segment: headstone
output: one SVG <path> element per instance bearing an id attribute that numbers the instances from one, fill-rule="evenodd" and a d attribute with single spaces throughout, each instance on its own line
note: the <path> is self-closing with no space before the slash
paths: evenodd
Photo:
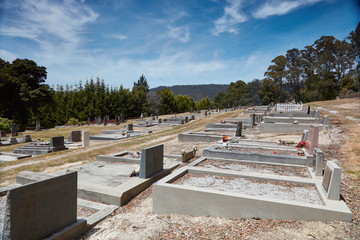
<path id="1" fill-rule="evenodd" d="M 341 173 L 341 169 L 335 162 L 331 161 L 327 161 L 325 168 L 324 175 L 322 183 L 323 189 L 324 189 L 328 199 L 335 200 L 339 200 L 340 198 L 340 191 Z"/>
<path id="2" fill-rule="evenodd" d="M 237 137 L 241 137 L 242 133 L 242 121 L 241 121 L 237 123 L 236 133 L 235 136 Z"/>
<path id="3" fill-rule="evenodd" d="M 68 141 L 73 142 L 81 142 L 81 131 L 79 130 L 75 130 L 77 131 L 71 131 L 68 137 Z"/>
<path id="4" fill-rule="evenodd" d="M 103 122 L 104 126 L 107 126 L 107 123 L 109 119 L 109 117 L 107 114 L 104 118 L 104 124 Z"/>
<path id="5" fill-rule="evenodd" d="M 98 116 L 97 119 L 97 124 L 100 125 L 101 125 L 102 121 L 101 116 Z"/>
<path id="6" fill-rule="evenodd" d="M 127 124 L 126 129 L 128 131 L 134 130 L 133 129 L 133 124 Z"/>
<path id="7" fill-rule="evenodd" d="M 30 136 L 31 135 L 23 135 L 23 142 L 31 142 L 32 140 Z"/>
<path id="8" fill-rule="evenodd" d="M 204 115 L 207 116 L 207 112 L 206 110 Z"/>
<path id="9" fill-rule="evenodd" d="M 341 98 L 338 96 L 336 96 L 336 100 L 339 100 Z"/>
<path id="10" fill-rule="evenodd" d="M 195 116 L 193 115 L 191 115 L 191 120 L 195 120 Z"/>
<path id="11" fill-rule="evenodd" d="M 193 112 L 193 108 L 192 106 L 190 112 L 192 113 Z"/>
<path id="12" fill-rule="evenodd" d="M 140 118 L 143 118 L 143 114 L 142 112 Z"/>
<path id="13" fill-rule="evenodd" d="M 89 131 L 83 131 L 82 134 L 82 146 L 84 147 L 89 146 L 89 138 L 90 136 Z"/>
<path id="14" fill-rule="evenodd" d="M 314 153 L 316 154 L 315 171 L 315 175 L 318 176 L 322 176 L 323 172 L 322 167 L 323 167 L 323 163 L 324 153 L 318 148 L 314 148 Z"/>
<path id="15" fill-rule="evenodd" d="M 307 110 L 307 114 L 310 114 L 311 110 L 310 112 L 310 105 L 308 105 Z"/>
<path id="16" fill-rule="evenodd" d="M 17 144 L 18 142 L 16 138 L 14 137 L 13 137 L 9 138 L 10 145 L 11 144 Z"/>
<path id="17" fill-rule="evenodd" d="M 37 239 L 43 239 L 61 230 L 77 221 L 77 172 L 73 172 L 67 174 L 13 188 L 7 192 L 6 211 L 4 222 L 3 233 L 2 239 L 8 239 L 17 240 L 26 239 L 30 240 Z M 85 227 L 87 222 L 83 221 Z"/>
<path id="18" fill-rule="evenodd" d="M 162 119 L 161 118 L 159 119 L 158 120 L 159 125 L 161 122 L 162 124 Z"/>
<path id="19" fill-rule="evenodd" d="M 255 124 L 255 114 L 250 114 L 250 125 L 252 128 Z"/>
<path id="20" fill-rule="evenodd" d="M 58 136 L 60 137 L 52 137 L 50 140 L 50 146 L 55 147 L 63 147 L 64 145 L 64 137 L 62 136 Z"/>
<path id="21" fill-rule="evenodd" d="M 310 125 L 308 134 L 307 139 L 307 145 L 305 149 L 308 150 L 308 154 L 312 155 L 313 153 L 313 149 L 318 147 L 319 131 L 319 127 L 317 126 Z"/>
<path id="22" fill-rule="evenodd" d="M 323 119 L 323 125 L 329 125 L 329 116 L 325 115 Z"/>
<path id="23" fill-rule="evenodd" d="M 125 117 L 123 113 L 122 112 L 120 116 L 121 118 L 121 122 L 125 122 Z"/>
<path id="24" fill-rule="evenodd" d="M 187 115 L 185 118 L 185 123 L 188 123 L 189 121 L 189 119 Z"/>
<path id="25" fill-rule="evenodd" d="M 120 121 L 118 120 L 120 120 L 118 115 L 115 115 L 115 124 L 118 125 L 120 124 Z"/>
<path id="26" fill-rule="evenodd" d="M 314 113 L 314 118 L 319 118 L 320 117 L 319 112 L 319 110 L 315 110 Z"/>
<path id="27" fill-rule="evenodd" d="M 155 116 L 152 116 L 152 120 L 155 120 Z"/>
<path id="28" fill-rule="evenodd" d="M 37 121 L 36 124 L 36 131 L 41 131 L 41 128 L 40 121 Z"/>
<path id="29" fill-rule="evenodd" d="M 18 136 L 18 127 L 16 123 L 12 123 L 11 126 L 11 136 L 16 137 L 14 136 Z"/>
<path id="30" fill-rule="evenodd" d="M 142 149 L 141 161 L 140 168 L 139 177 L 142 178 L 148 178 L 155 174 L 159 173 L 159 172 L 163 171 L 164 146 L 165 145 L 162 144 L 158 145 Z"/>
<path id="31" fill-rule="evenodd" d="M 301 140 L 302 141 L 306 142 L 307 141 L 308 131 L 309 130 L 304 130 Z"/>

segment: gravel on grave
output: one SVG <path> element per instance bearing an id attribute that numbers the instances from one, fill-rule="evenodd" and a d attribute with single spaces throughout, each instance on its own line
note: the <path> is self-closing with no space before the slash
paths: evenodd
<path id="1" fill-rule="evenodd" d="M 0 196 L 0 236 L 1 238 L 3 233 L 3 229 L 5 218 L 5 209 L 6 205 L 7 195 L 3 195 L 5 196 Z"/>
<path id="2" fill-rule="evenodd" d="M 211 168 L 216 168 L 234 170 L 240 171 L 260 173 L 269 174 L 273 174 L 285 176 L 291 176 L 304 177 L 309 178 L 310 174 L 307 169 L 308 168 L 302 167 L 297 167 L 285 166 L 275 165 L 252 163 L 241 162 L 229 161 L 224 161 L 209 159 L 207 159 L 196 165 L 200 167 Z"/>
<path id="3" fill-rule="evenodd" d="M 270 154 L 289 155 L 293 155 L 297 156 L 299 154 L 295 151 L 287 151 L 275 149 L 254 148 L 236 147 L 228 147 L 221 146 L 214 148 L 217 150 L 233 151 L 252 152 L 263 153 Z"/>
<path id="4" fill-rule="evenodd" d="M 307 203 L 320 205 L 324 205 L 315 187 L 311 185 L 304 185 L 291 183 L 287 182 L 267 180 L 261 180 L 250 178 L 231 177 L 223 176 L 215 176 L 204 174 L 196 174 L 188 173 L 175 181 L 174 184 L 183 185 L 190 185 L 190 186 L 235 193 L 239 193 L 247 195 L 267 197 L 272 198 L 290 201 L 294 201 Z"/>
<path id="5" fill-rule="evenodd" d="M 98 210 L 96 210 L 88 208 L 80 207 L 78 205 L 77 210 L 77 217 L 80 218 L 86 218 L 98 212 Z"/>

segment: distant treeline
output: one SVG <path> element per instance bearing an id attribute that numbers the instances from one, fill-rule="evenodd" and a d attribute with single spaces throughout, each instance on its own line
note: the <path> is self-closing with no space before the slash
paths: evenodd
<path id="1" fill-rule="evenodd" d="M 343 40 L 338 40 L 332 36 L 324 36 L 317 40 L 310 46 L 306 46 L 301 50 L 295 48 L 287 51 L 285 55 L 276 56 L 264 74 L 265 78 L 261 80 L 256 79 L 248 83 L 240 80 L 233 82 L 224 90 L 216 93 L 214 88 L 198 101 L 187 95 L 176 95 L 167 88 L 160 88 L 156 91 L 150 91 L 146 78 L 142 75 L 134 84 L 131 90 L 119 86 L 118 88 L 106 86 L 104 81 L 98 78 L 89 80 L 84 83 L 80 82 L 74 86 L 67 86 L 58 85 L 55 89 L 44 83 L 47 77 L 46 67 L 38 66 L 34 61 L 26 59 L 16 59 L 11 63 L 0 59 L 0 129 L 4 129 L 12 121 L 20 124 L 20 129 L 24 129 L 25 125 L 34 125 L 38 119 L 44 127 L 51 127 L 64 124 L 69 121 L 85 121 L 89 118 L 93 119 L 98 116 L 102 117 L 109 115 L 111 119 L 122 113 L 127 117 L 138 117 L 143 113 L 148 115 L 186 112 L 195 109 L 221 108 L 244 105 L 243 106 L 266 104 L 293 100 L 306 102 L 333 99 L 338 95 L 350 95 L 360 91 L 360 22 L 355 29 Z M 195 87 L 193 86 L 177 87 L 181 89 L 188 88 L 190 93 Z M 213 101 L 208 97 L 214 95 Z M 194 94 L 204 94 L 203 91 Z"/>

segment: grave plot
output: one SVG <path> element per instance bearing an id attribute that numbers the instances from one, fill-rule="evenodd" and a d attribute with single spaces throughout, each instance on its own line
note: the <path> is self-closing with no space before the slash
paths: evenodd
<path id="1" fill-rule="evenodd" d="M 246 172 L 216 168 L 209 169 L 196 166 L 188 166 L 180 169 L 153 185 L 153 212 L 159 214 L 183 214 L 195 216 L 249 217 L 255 217 L 271 219 L 303 220 L 338 221 L 351 221 L 352 214 L 344 202 L 339 199 L 339 190 L 338 186 L 340 180 L 334 168 L 329 167 L 327 178 L 307 178 L 295 176 L 284 176 Z M 337 198 L 331 198 L 332 192 Z"/>
<path id="2" fill-rule="evenodd" d="M 52 137 L 49 142 L 47 141 L 30 143 L 30 145 L 20 147 L 13 150 L 13 153 L 19 154 L 32 155 L 39 155 L 60 151 L 65 150 L 67 149 L 64 144 L 64 137 L 60 136 L 62 137 Z"/>
<path id="3" fill-rule="evenodd" d="M 217 134 L 206 132 L 188 132 L 186 133 L 182 133 L 178 134 L 178 141 L 181 142 L 213 142 L 221 140 L 223 136 L 219 134 Z M 234 133 L 231 134 L 234 135 Z"/>
<path id="4" fill-rule="evenodd" d="M 118 130 L 110 130 L 102 131 L 101 134 L 92 136 L 90 136 L 90 140 L 118 140 L 127 138 L 131 137 L 140 136 L 142 133 L 139 131 L 135 131 L 131 129 L 131 130 L 120 129 Z"/>
<path id="5" fill-rule="evenodd" d="M 118 162 L 123 162 L 140 164 L 142 154 L 140 153 L 142 152 L 130 151 L 126 151 L 128 150 L 112 154 L 104 155 L 98 155 L 96 158 L 97 161 L 101 161 Z M 164 154 L 164 155 L 163 159 L 164 163 L 177 161 L 181 161 L 182 157 L 181 155 Z"/>
<path id="6" fill-rule="evenodd" d="M 270 174 L 284 176 L 290 176 L 308 178 L 312 177 L 311 171 L 308 167 L 296 165 L 278 164 L 264 163 L 258 162 L 244 161 L 224 159 L 215 159 L 203 157 L 188 165 L 193 166 L 205 168 L 229 170 L 247 172 L 265 174 Z"/>
<path id="7" fill-rule="evenodd" d="M 163 145 L 158 145 L 142 149 L 141 157 L 137 158 L 126 157 L 127 153 L 121 154 L 116 161 L 111 159 L 98 161 L 67 169 L 58 171 L 45 175 L 40 173 L 26 172 L 21 172 L 17 177 L 17 183 L 23 184 L 35 180 L 60 175 L 69 171 L 78 171 L 78 197 L 90 200 L 121 206 L 125 204 L 153 183 L 168 174 L 179 165 L 179 161 L 174 161 L 164 162 Z"/>
<path id="8" fill-rule="evenodd" d="M 24 158 L 31 157 L 31 155 L 21 154 L 17 154 L 4 152 L 0 152 L 0 163 L 3 162 L 14 161 Z"/>
<path id="9" fill-rule="evenodd" d="M 296 149 L 287 149 L 279 147 L 275 148 L 257 147 L 253 147 L 249 145 L 245 147 L 241 147 L 235 144 L 229 144 L 225 147 L 221 144 L 216 144 L 203 150 L 203 154 L 202 155 L 206 157 L 217 158 L 233 159 L 254 161 L 263 162 L 277 163 L 290 164 L 314 166 L 315 156 L 309 154 L 305 151 L 301 151 L 304 153 L 304 156 L 299 156 Z"/>

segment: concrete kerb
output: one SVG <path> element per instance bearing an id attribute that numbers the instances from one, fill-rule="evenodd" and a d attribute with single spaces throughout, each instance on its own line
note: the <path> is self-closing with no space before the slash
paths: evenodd
<path id="1" fill-rule="evenodd" d="M 123 151 L 111 154 L 103 155 L 97 155 L 96 160 L 97 161 L 101 161 L 118 162 L 133 163 L 140 164 L 141 158 L 141 154 L 139 154 L 139 158 L 136 158 L 128 156 L 130 154 L 139 153 L 139 152 L 124 150 L 126 151 Z M 168 154 L 164 154 L 164 162 L 166 163 L 168 159 L 181 162 L 182 158 L 182 156 L 180 155 Z"/>
<path id="2" fill-rule="evenodd" d="M 215 148 L 222 146 L 218 144 L 209 147 L 203 150 L 203 156 L 208 157 L 222 158 L 233 159 L 266 162 L 281 163 L 292 164 L 314 166 L 315 158 L 311 155 L 307 155 L 305 151 L 305 156 L 297 156 L 287 155 L 275 154 L 271 154 L 252 152 L 238 151 L 220 150 Z"/>
<path id="3" fill-rule="evenodd" d="M 153 189 L 153 212 L 160 214 L 184 214 L 196 216 L 208 215 L 212 216 L 235 217 L 258 217 L 272 219 L 307 220 L 318 220 L 325 221 L 330 220 L 347 221 L 351 221 L 351 212 L 343 201 L 328 200 L 319 190 L 321 183 L 319 179 L 303 179 L 291 177 L 271 178 L 257 174 L 240 173 L 229 170 L 228 171 L 212 169 L 208 170 L 188 166 L 181 168 L 154 184 Z M 237 177 L 258 178 L 265 180 L 270 180 L 291 182 L 315 186 L 319 193 L 323 201 L 324 205 L 320 205 L 284 200 L 274 199 L 267 197 L 257 197 L 243 194 L 220 191 L 189 186 L 172 184 L 173 181 L 183 176 L 188 173 L 216 175 Z"/>

